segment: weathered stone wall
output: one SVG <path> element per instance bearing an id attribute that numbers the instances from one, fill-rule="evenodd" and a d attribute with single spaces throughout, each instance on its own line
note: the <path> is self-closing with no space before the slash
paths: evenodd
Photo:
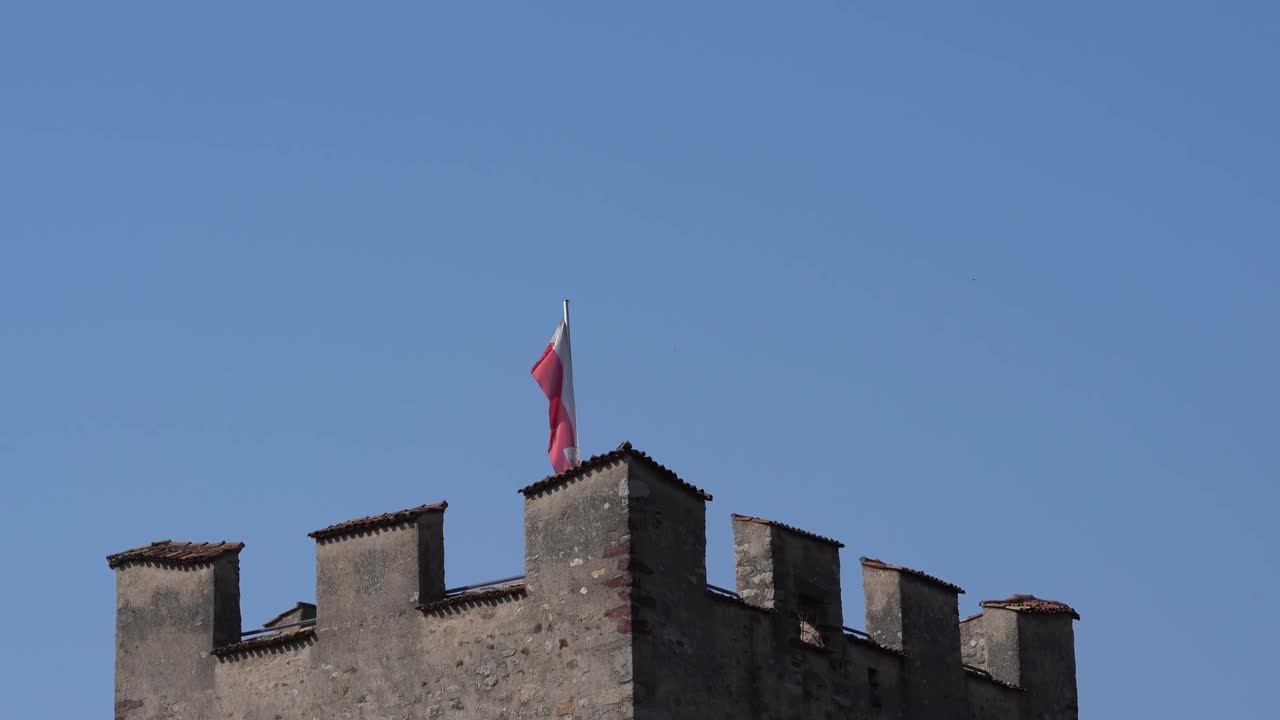
<path id="1" fill-rule="evenodd" d="M 876 644 L 848 637 L 849 666 L 845 675 L 848 679 L 850 693 L 854 699 L 855 718 L 905 718 L 905 710 L 903 704 L 904 690 L 902 684 L 902 657 Z M 982 716 L 974 716 L 977 720 Z"/>
<path id="2" fill-rule="evenodd" d="M 705 565 L 705 502 L 698 496 L 662 478 L 650 468 L 636 462 L 629 470 L 632 504 L 632 536 L 630 561 L 633 571 L 632 605 L 635 615 L 633 645 L 635 669 L 635 694 L 638 718 L 706 717 L 705 692 L 696 692 L 697 680 L 706 678 L 701 630 L 711 621 L 709 604 L 704 600 L 707 592 Z"/>
<path id="3" fill-rule="evenodd" d="M 983 615 L 978 615 L 966 619 L 960 623 L 961 641 L 961 653 L 962 661 L 968 666 L 986 669 L 987 663 L 985 634 L 983 630 Z"/>
<path id="4" fill-rule="evenodd" d="M 1076 614 L 1072 610 L 1049 612 L 1040 611 L 1022 612 L 992 605 L 1006 604 L 986 602 L 983 609 L 982 626 L 986 651 L 986 663 L 983 667 L 998 680 L 1024 688 L 1020 716 L 1029 720 L 1074 720 L 1078 715 L 1075 675 L 1073 620 Z"/>
<path id="5" fill-rule="evenodd" d="M 1002 685 L 990 679 L 971 673 L 967 678 L 967 690 L 972 717 L 984 720 L 1019 720 L 1019 704 L 1022 691 Z"/>
<path id="6" fill-rule="evenodd" d="M 218 662 L 215 667 L 214 692 L 215 703 L 208 709 L 208 714 L 190 714 L 182 717 L 209 718 L 235 718 L 243 720 L 278 720 L 310 717 L 299 712 L 310 710 L 314 700 L 309 691 L 320 683 L 315 670 L 312 646 L 306 642 L 284 647 L 279 646 L 257 652 L 245 652 Z"/>
<path id="7" fill-rule="evenodd" d="M 203 716 L 213 701 L 214 662 L 208 651 L 238 638 L 240 622 L 238 596 L 231 602 L 227 588 L 238 585 L 238 562 L 233 555 L 202 565 L 190 567 L 164 567 L 136 562 L 117 569 L 117 588 L 115 713 L 117 717 L 179 718 Z"/>
<path id="8" fill-rule="evenodd" d="M 404 511 L 317 532 L 317 613 L 315 627 L 289 628 L 238 644 L 238 599 L 231 626 L 235 557 L 187 569 L 135 563 L 118 569 L 117 720 L 176 718 L 187 720 L 579 718 L 597 720 L 790 719 L 794 718 L 1014 720 L 1035 706 L 1015 681 L 963 669 L 961 659 L 984 668 L 969 647 L 984 619 L 958 623 L 954 587 L 905 568 L 864 562 L 869 640 L 841 629 L 838 543 L 756 518 L 734 518 L 739 598 L 707 590 L 705 564 L 705 496 L 642 454 L 621 448 L 566 475 L 526 488 L 526 574 L 522 583 L 444 596 L 442 504 L 430 512 Z M 1069 617 L 1038 617 L 1021 626 L 1013 610 L 986 610 L 1009 614 L 998 670 L 1035 682 L 1054 718 L 1073 718 L 1074 676 Z M 1035 642 L 1050 655 L 1047 667 L 1016 656 L 1018 642 Z M 1070 659 L 1070 692 L 1053 684 Z"/>

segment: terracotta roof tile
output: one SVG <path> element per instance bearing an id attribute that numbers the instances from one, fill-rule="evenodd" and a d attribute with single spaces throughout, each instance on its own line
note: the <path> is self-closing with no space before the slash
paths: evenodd
<path id="1" fill-rule="evenodd" d="M 918 570 L 896 565 L 885 563 L 877 559 L 863 557 L 859 559 L 864 566 L 882 569 L 894 570 L 912 575 L 929 581 L 953 591 L 959 594 L 966 592 L 960 587 Z"/>
<path id="2" fill-rule="evenodd" d="M 744 515 L 733 513 L 731 516 L 734 521 L 751 522 L 776 527 L 808 538 L 829 544 L 839 548 L 845 547 L 845 545 L 839 541 L 804 530 L 797 527 L 779 522 L 758 517 Z"/>
<path id="3" fill-rule="evenodd" d="M 165 566 L 177 567 L 207 564 L 225 555 L 239 553 L 244 547 L 243 543 L 233 542 L 202 543 L 184 542 L 177 542 L 170 540 L 162 540 L 106 556 L 109 567 L 116 568 L 135 563 L 152 563 Z"/>
<path id="4" fill-rule="evenodd" d="M 683 489 L 693 494 L 703 501 L 712 501 L 712 495 L 680 478 L 675 472 L 658 463 L 642 451 L 635 450 L 629 442 L 623 442 L 615 450 L 589 458 L 578 465 L 557 475 L 550 476 L 520 489 L 519 492 L 527 496 L 536 494 L 569 481 L 593 470 L 610 466 L 628 457 L 640 460 Z"/>
<path id="5" fill-rule="evenodd" d="M 282 646 L 292 645 L 298 643 L 308 643 L 315 638 L 316 632 L 314 627 L 301 627 L 296 629 L 267 635 L 226 645 L 213 649 L 212 654 L 223 658 L 247 652 Z"/>
<path id="6" fill-rule="evenodd" d="M 305 619 L 310 619 L 315 618 L 316 604 L 300 601 L 292 607 L 280 613 L 267 621 L 263 623 L 263 627 L 270 627 L 274 624 L 278 623 L 285 618 L 293 613 L 301 611 L 304 616 L 309 615 L 310 617 Z"/>
<path id="7" fill-rule="evenodd" d="M 526 594 L 526 583 L 512 583 L 514 584 L 473 591 L 418 605 L 418 609 L 430 613 L 465 607 L 470 605 L 477 604 L 491 603 L 509 598 L 521 597 Z"/>
<path id="8" fill-rule="evenodd" d="M 1049 614 L 1068 614 L 1074 619 L 1079 620 L 1080 616 L 1077 611 L 1064 603 L 1056 601 L 1042 599 L 1033 595 L 1017 594 L 1003 600 L 996 601 L 992 600 L 979 602 L 981 607 L 1001 608 L 1021 612 Z"/>
<path id="9" fill-rule="evenodd" d="M 447 502 L 443 501 L 438 503 L 423 505 L 416 507 L 377 515 L 358 518 L 333 525 L 308 533 L 310 537 L 320 540 L 355 534 L 378 528 L 395 526 L 411 521 L 423 514 L 430 512 L 443 512 L 448 506 Z"/>

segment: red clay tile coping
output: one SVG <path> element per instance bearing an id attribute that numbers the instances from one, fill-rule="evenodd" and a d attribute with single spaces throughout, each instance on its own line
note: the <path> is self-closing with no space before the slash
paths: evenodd
<path id="1" fill-rule="evenodd" d="M 521 596 L 526 593 L 526 583 L 515 583 L 514 584 L 468 592 L 439 600 L 421 604 L 417 606 L 419 610 L 426 612 L 434 612 L 468 605 L 473 603 L 498 600 L 504 599 L 508 597 Z"/>
<path id="2" fill-rule="evenodd" d="M 880 644 L 874 640 L 856 635 L 846 634 L 843 636 L 848 640 L 883 652 L 901 657 L 905 657 L 905 652 L 901 650 Z"/>
<path id="3" fill-rule="evenodd" d="M 963 666 L 966 672 L 971 676 L 984 679 L 999 686 L 1018 691 L 1024 691 L 1023 687 L 994 678 L 988 671 L 966 664 Z"/>
<path id="4" fill-rule="evenodd" d="M 308 533 L 310 537 L 319 540 L 332 538 L 354 534 L 374 529 L 399 525 L 414 520 L 421 515 L 430 512 L 443 512 L 448 506 L 448 502 L 442 501 L 438 503 L 422 505 L 417 507 L 377 515 L 358 518 L 333 525 Z"/>
<path id="5" fill-rule="evenodd" d="M 704 501 L 712 501 L 712 495 L 680 478 L 675 472 L 658 463 L 642 451 L 634 449 L 630 442 L 623 441 L 615 450 L 592 457 L 557 475 L 550 476 L 518 490 L 527 497 L 534 495 L 574 479 L 590 471 L 610 466 L 628 457 L 638 459 L 657 471 L 659 475 L 673 481 L 676 485 Z"/>
<path id="6" fill-rule="evenodd" d="M 262 624 L 264 628 L 268 627 L 282 620 L 289 615 L 303 608 L 307 608 L 316 609 L 316 604 L 299 601 L 292 607 L 280 613 Z"/>
<path id="7" fill-rule="evenodd" d="M 843 543 L 834 539 L 807 531 L 794 526 L 775 521 L 757 517 L 734 513 L 730 515 L 734 521 L 751 522 L 766 525 L 782 529 L 798 535 L 829 544 L 839 548 L 846 547 Z"/>
<path id="8" fill-rule="evenodd" d="M 918 570 L 896 565 L 885 563 L 877 559 L 865 557 L 860 557 L 861 565 L 869 567 L 883 569 L 894 570 L 912 575 L 929 581 L 960 594 L 964 594 L 966 592 L 960 587 Z"/>
<path id="9" fill-rule="evenodd" d="M 1064 603 L 1057 601 L 1041 599 L 1033 595 L 1021 594 L 1015 594 L 1004 600 L 994 601 L 983 601 L 979 603 L 981 607 L 1001 608 L 1021 612 L 1048 614 L 1066 614 L 1077 620 L 1081 619 L 1078 612 Z"/>
<path id="10" fill-rule="evenodd" d="M 306 627 L 292 631 L 273 634 L 238 642 L 216 648 L 211 652 L 214 656 L 225 657 L 251 651 L 274 647 L 291 645 L 297 643 L 308 642 L 314 638 L 316 634 L 315 627 Z"/>
<path id="11" fill-rule="evenodd" d="M 186 542 L 177 542 L 170 540 L 160 540 L 141 547 L 132 548 L 106 557 L 110 569 L 136 563 L 151 563 L 172 567 L 186 567 L 207 564 L 225 555 L 239 553 L 244 547 L 243 543 L 235 542 L 202 543 Z"/>

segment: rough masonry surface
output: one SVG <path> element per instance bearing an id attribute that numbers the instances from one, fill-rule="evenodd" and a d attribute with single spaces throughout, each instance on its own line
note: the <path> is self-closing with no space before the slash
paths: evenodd
<path id="1" fill-rule="evenodd" d="M 983 613 L 961 622 L 956 612 L 959 587 L 912 569 L 863 557 L 860 563 L 866 600 L 866 632 L 845 628 L 841 612 L 839 542 L 761 517 L 733 516 L 736 588 L 708 587 L 705 568 L 705 505 L 711 496 L 627 444 L 525 488 L 525 575 L 482 586 L 445 590 L 443 502 L 353 520 L 316 531 L 316 603 L 297 603 L 257 631 L 241 632 L 238 559 L 242 544 L 162 541 L 108 556 L 117 579 L 115 720 L 217 720 L 485 718 L 678 719 L 891 718 L 897 720 L 1075 720 L 1077 712 L 1072 607 L 1026 594 L 982 603 Z"/>

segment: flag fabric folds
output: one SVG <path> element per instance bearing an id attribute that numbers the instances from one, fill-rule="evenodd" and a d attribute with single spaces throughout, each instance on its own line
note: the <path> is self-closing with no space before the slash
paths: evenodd
<path id="1" fill-rule="evenodd" d="M 567 310 L 552 339 L 532 369 L 532 375 L 548 399 L 550 432 L 548 454 L 555 473 L 561 473 L 579 463 L 579 455 L 572 375 L 572 368 Z"/>

